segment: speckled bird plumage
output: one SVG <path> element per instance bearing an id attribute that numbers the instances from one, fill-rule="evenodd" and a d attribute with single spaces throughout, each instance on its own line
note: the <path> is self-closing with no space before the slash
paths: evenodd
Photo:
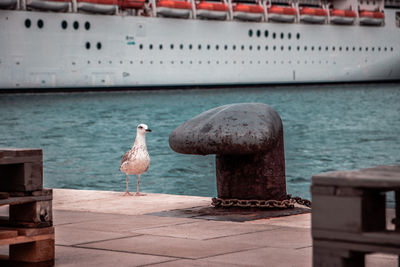
<path id="1" fill-rule="evenodd" d="M 128 175 L 138 175 L 137 190 L 136 196 L 143 195 L 139 193 L 140 175 L 148 170 L 150 166 L 150 157 L 147 150 L 145 135 L 146 135 L 146 132 L 151 132 L 147 125 L 143 124 L 139 124 L 137 128 L 137 132 L 134 144 L 133 144 L 132 148 L 123 155 L 120 166 L 120 170 L 127 175 L 126 180 L 126 190 L 125 195 L 131 195 L 128 190 L 129 179 Z"/>

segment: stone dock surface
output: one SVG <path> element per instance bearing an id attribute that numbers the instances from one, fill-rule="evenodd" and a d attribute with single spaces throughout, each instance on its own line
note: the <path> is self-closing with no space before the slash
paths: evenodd
<path id="1" fill-rule="evenodd" d="M 245 221 L 217 220 L 210 217 L 199 218 L 190 213 L 185 216 L 174 216 L 174 210 L 182 210 L 203 207 L 210 207 L 211 198 L 160 194 L 148 194 L 142 197 L 124 197 L 118 192 L 60 189 L 54 189 L 53 209 L 56 232 L 56 266 L 215 266 L 270 266 L 274 267 L 287 266 L 312 266 L 311 213 Z M 367 266 L 397 266 L 396 257 L 389 255 L 377 254 L 367 257 Z"/>

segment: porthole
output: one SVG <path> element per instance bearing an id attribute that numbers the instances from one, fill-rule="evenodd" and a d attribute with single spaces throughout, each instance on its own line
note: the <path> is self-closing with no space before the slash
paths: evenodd
<path id="1" fill-rule="evenodd" d="M 236 45 L 233 45 L 232 48 L 234 50 L 236 50 Z"/>
<path id="2" fill-rule="evenodd" d="M 328 51 L 329 49 L 328 45 L 327 47 L 326 45 L 325 50 Z"/>
<path id="3" fill-rule="evenodd" d="M 198 46 L 198 50 L 201 50 L 202 47 L 200 43 Z"/>
<path id="4" fill-rule="evenodd" d="M 150 50 L 154 49 L 153 48 L 153 44 L 150 44 L 149 47 Z"/>
<path id="5" fill-rule="evenodd" d="M 275 31 L 272 35 L 273 39 L 276 39 L 276 34 Z"/>
<path id="6" fill-rule="evenodd" d="M 224 45 L 224 49 L 227 50 L 228 49 L 228 45 Z"/>
<path id="7" fill-rule="evenodd" d="M 24 23 L 26 28 L 30 28 L 31 26 L 31 20 L 30 19 L 26 19 Z"/>
<path id="8" fill-rule="evenodd" d="M 112 61 L 110 59 L 109 64 L 112 64 Z"/>
<path id="9" fill-rule="evenodd" d="M 297 46 L 297 51 L 301 50 L 300 49 L 300 46 Z"/>
<path id="10" fill-rule="evenodd" d="M 392 48 L 391 46 L 390 51 L 393 51 L 393 47 Z"/>
<path id="11" fill-rule="evenodd" d="M 288 39 L 291 39 L 291 33 L 288 33 Z"/>
<path id="12" fill-rule="evenodd" d="M 89 30 L 91 26 L 90 22 L 86 21 L 84 25 L 85 29 L 88 30 Z"/>
<path id="13" fill-rule="evenodd" d="M 315 48 L 314 47 L 313 45 L 311 48 L 311 49 L 313 52 Z"/>
<path id="14" fill-rule="evenodd" d="M 335 46 L 333 46 L 332 49 L 332 51 L 335 51 Z"/>
<path id="15" fill-rule="evenodd" d="M 241 50 L 245 50 L 243 49 L 245 48 L 243 44 L 241 47 Z"/>
<path id="16" fill-rule="evenodd" d="M 96 46 L 99 51 L 102 47 L 102 45 L 99 41 Z"/>
<path id="17" fill-rule="evenodd" d="M 184 46 L 182 45 L 184 44 L 180 44 L 180 49 L 182 50 Z"/>
<path id="18" fill-rule="evenodd" d="M 288 46 L 288 50 L 291 51 L 291 46 Z"/>
<path id="19" fill-rule="evenodd" d="M 85 46 L 87 50 L 89 50 L 91 46 L 90 42 L 86 42 Z"/>
<path id="20" fill-rule="evenodd" d="M 163 49 L 163 45 L 161 43 L 159 46 L 160 51 L 161 50 Z"/>
<path id="21" fill-rule="evenodd" d="M 346 47 L 346 51 L 349 51 L 349 47 L 347 45 Z"/>
<path id="22" fill-rule="evenodd" d="M 170 44 L 170 49 L 173 50 L 174 48 L 174 44 Z"/>
<path id="23" fill-rule="evenodd" d="M 78 21 L 74 21 L 73 26 L 74 29 L 77 30 L 79 29 L 79 22 Z"/>
<path id="24" fill-rule="evenodd" d="M 365 47 L 365 51 L 368 51 L 368 47 Z"/>
<path id="25" fill-rule="evenodd" d="M 285 38 L 284 37 L 284 33 L 281 33 L 280 36 L 281 39 Z"/>
<path id="26" fill-rule="evenodd" d="M 260 50 L 261 48 L 261 46 L 259 44 L 257 47 L 257 50 Z"/>
<path id="27" fill-rule="evenodd" d="M 64 30 L 67 29 L 68 25 L 67 21 L 63 20 L 61 23 L 62 30 L 63 28 Z"/>
<path id="28" fill-rule="evenodd" d="M 300 39 L 300 33 L 297 33 L 296 36 L 297 39 Z"/>
<path id="29" fill-rule="evenodd" d="M 360 45 L 359 50 L 360 51 L 362 51 L 362 47 Z"/>
<path id="30" fill-rule="evenodd" d="M 274 52 L 276 50 L 276 46 L 274 44 L 273 48 Z"/>
<path id="31" fill-rule="evenodd" d="M 215 48 L 217 50 L 219 50 L 219 45 L 216 45 Z"/>
<path id="32" fill-rule="evenodd" d="M 139 47 L 140 50 L 144 49 L 143 48 L 143 44 L 140 44 Z"/>
<path id="33" fill-rule="evenodd" d="M 192 50 L 193 46 L 192 44 L 189 44 L 189 49 Z"/>
<path id="34" fill-rule="evenodd" d="M 319 45 L 318 50 L 321 51 L 322 49 L 321 45 L 320 47 Z"/>
<path id="35" fill-rule="evenodd" d="M 262 31 L 258 30 L 256 32 L 257 37 L 260 37 L 261 36 L 261 32 Z"/>
<path id="36" fill-rule="evenodd" d="M 211 47 L 208 43 L 207 48 L 207 50 L 210 50 Z"/>
<path id="37" fill-rule="evenodd" d="M 375 47 L 372 47 L 371 50 L 374 51 L 375 51 Z"/>
<path id="38" fill-rule="evenodd" d="M 342 47 L 340 45 L 339 50 L 340 51 L 342 51 Z"/>
<path id="39" fill-rule="evenodd" d="M 253 30 L 250 29 L 248 32 L 249 37 L 252 37 L 253 35 Z"/>
<path id="40" fill-rule="evenodd" d="M 285 50 L 284 49 L 284 46 L 281 46 L 281 51 Z"/>
<path id="41" fill-rule="evenodd" d="M 381 47 L 378 47 L 378 51 L 381 51 Z"/>
<path id="42" fill-rule="evenodd" d="M 264 32 L 264 36 L 267 38 L 269 34 L 268 30 L 265 30 Z"/>
<path id="43" fill-rule="evenodd" d="M 251 44 L 249 47 L 249 50 L 252 50 L 253 48 Z"/>
<path id="44" fill-rule="evenodd" d="M 387 51 L 387 47 L 386 48 L 385 46 L 384 51 Z"/>
<path id="45" fill-rule="evenodd" d="M 37 22 L 38 29 L 39 28 L 43 28 L 44 24 L 43 20 L 41 19 L 40 18 Z"/>
<path id="46" fill-rule="evenodd" d="M 304 51 L 307 51 L 307 46 L 304 46 Z"/>
<path id="47" fill-rule="evenodd" d="M 268 52 L 268 48 L 269 48 L 267 44 L 265 47 L 266 52 L 267 50 Z"/>

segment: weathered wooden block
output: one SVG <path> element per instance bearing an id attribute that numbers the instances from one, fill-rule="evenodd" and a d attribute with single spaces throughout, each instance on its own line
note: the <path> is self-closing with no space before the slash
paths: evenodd
<path id="1" fill-rule="evenodd" d="M 327 195 L 313 195 L 312 199 L 313 203 L 312 222 L 312 229 L 314 230 L 321 229 L 337 231 L 355 232 L 384 230 L 386 226 L 385 210 L 386 206 L 384 194 L 374 193 L 362 196 L 349 196 Z"/>
<path id="2" fill-rule="evenodd" d="M 47 227 L 52 226 L 53 217 L 52 212 L 52 201 L 51 200 L 47 201 L 39 201 L 16 205 L 10 205 L 9 213 L 10 215 L 9 220 L 10 226 L 35 227 Z"/>
<path id="3" fill-rule="evenodd" d="M 10 192 L 13 191 L 30 191 L 41 190 L 43 186 L 43 154 L 41 149 L 4 149 L 0 148 L 0 191 Z"/>
<path id="4" fill-rule="evenodd" d="M 48 239 L 34 242 L 12 245 L 10 245 L 9 252 L 9 264 L 19 266 L 54 266 L 55 250 L 55 239 Z"/>

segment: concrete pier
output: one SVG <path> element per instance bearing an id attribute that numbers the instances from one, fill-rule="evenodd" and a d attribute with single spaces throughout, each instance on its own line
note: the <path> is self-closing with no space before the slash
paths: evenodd
<path id="1" fill-rule="evenodd" d="M 310 227 L 310 213 L 240 222 L 199 219 L 192 216 L 161 216 L 157 214 L 173 210 L 210 206 L 211 198 L 201 197 L 153 194 L 142 197 L 122 197 L 122 193 L 116 192 L 59 189 L 54 189 L 53 209 L 56 232 L 56 266 L 223 266 L 270 266 L 277 267 L 296 266 L 312 266 L 312 243 Z M 367 257 L 366 266 L 396 266 L 396 256 L 378 254 Z"/>

